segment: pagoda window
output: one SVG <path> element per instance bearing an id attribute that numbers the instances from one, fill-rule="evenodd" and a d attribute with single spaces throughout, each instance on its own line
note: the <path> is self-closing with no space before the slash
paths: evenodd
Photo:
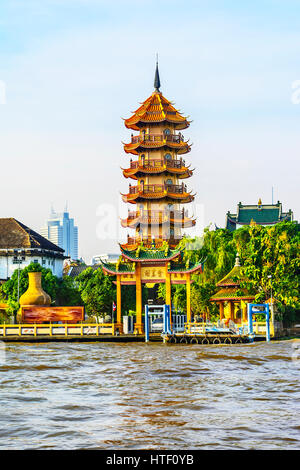
<path id="1" fill-rule="evenodd" d="M 168 128 L 164 130 L 164 134 L 168 136 L 169 135 L 171 134 L 170 128 L 169 130 Z"/>
<path id="2" fill-rule="evenodd" d="M 168 185 L 174 184 L 173 183 L 171 179 L 167 179 L 166 182 L 167 186 Z"/>
<path id="3" fill-rule="evenodd" d="M 164 160 L 171 160 L 172 158 L 171 154 L 170 153 L 166 153 L 168 154 L 165 154 L 164 158 L 166 159 Z"/>

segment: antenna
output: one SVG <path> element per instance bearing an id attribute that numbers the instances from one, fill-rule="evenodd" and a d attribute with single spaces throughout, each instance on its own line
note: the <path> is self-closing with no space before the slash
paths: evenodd
<path id="1" fill-rule="evenodd" d="M 274 189 L 272 185 L 272 204 L 272 206 L 274 202 L 273 201 L 274 200 L 273 195 L 273 189 Z"/>

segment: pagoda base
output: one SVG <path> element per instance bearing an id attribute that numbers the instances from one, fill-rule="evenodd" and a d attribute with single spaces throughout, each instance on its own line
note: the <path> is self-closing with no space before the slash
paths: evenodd
<path id="1" fill-rule="evenodd" d="M 141 323 L 135 323 L 134 326 L 134 334 L 144 334 L 144 325 Z"/>

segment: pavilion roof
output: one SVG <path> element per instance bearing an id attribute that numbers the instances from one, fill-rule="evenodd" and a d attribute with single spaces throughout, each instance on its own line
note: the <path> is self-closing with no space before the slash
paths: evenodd
<path id="1" fill-rule="evenodd" d="M 221 289 L 209 299 L 212 301 L 227 300 L 250 300 L 254 298 L 255 296 L 250 294 L 247 290 L 248 289 L 243 289 L 239 287 L 226 287 Z"/>
<path id="2" fill-rule="evenodd" d="M 217 283 L 218 288 L 219 287 L 225 287 L 234 286 L 239 287 L 240 283 L 244 276 L 242 276 L 241 272 L 241 268 L 239 260 L 239 256 L 237 253 L 235 264 L 231 271 Z"/>
<path id="3" fill-rule="evenodd" d="M 139 125 L 154 123 L 168 122 L 176 125 L 176 129 L 186 129 L 190 124 L 186 117 L 182 116 L 180 112 L 174 107 L 172 103 L 163 96 L 161 92 L 155 90 L 148 99 L 147 98 L 129 119 L 125 119 L 125 126 L 130 129 L 139 130 Z"/>
<path id="4" fill-rule="evenodd" d="M 176 249 L 171 250 L 168 246 L 164 249 L 144 248 L 140 246 L 136 249 L 131 251 L 124 248 L 120 245 L 122 255 L 127 259 L 133 262 L 143 260 L 151 260 L 160 261 L 158 260 L 166 261 L 170 261 L 180 256 L 181 256 L 181 251 Z"/>
<path id="5" fill-rule="evenodd" d="M 241 267 L 239 259 L 239 255 L 237 252 L 235 264 L 231 271 L 223 278 L 217 283 L 217 287 L 221 287 L 210 299 L 211 301 L 228 300 L 252 300 L 255 296 L 249 293 L 247 289 L 240 287 L 240 282 L 246 277 L 241 274 Z"/>

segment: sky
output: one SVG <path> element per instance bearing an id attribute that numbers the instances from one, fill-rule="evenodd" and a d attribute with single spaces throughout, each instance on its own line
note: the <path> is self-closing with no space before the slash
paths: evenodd
<path id="1" fill-rule="evenodd" d="M 79 253 L 88 263 L 95 254 L 119 251 L 118 243 L 126 233 L 119 231 L 119 215 L 128 211 L 126 205 L 120 202 L 120 192 L 126 192 L 129 181 L 122 176 L 121 167 L 127 168 L 130 157 L 123 152 L 122 142 L 130 141 L 131 131 L 126 129 L 122 118 L 127 118 L 152 93 L 156 58 L 158 52 L 162 93 L 192 120 L 191 126 L 182 133 L 194 144 L 186 159 L 195 169 L 194 176 L 185 182 L 197 193 L 191 210 L 200 218 L 193 234 L 200 234 L 203 227 L 213 223 L 224 228 L 227 211 L 235 212 L 238 202 L 255 205 L 260 197 L 265 204 L 272 202 L 272 186 L 274 201 L 281 200 L 284 212 L 292 208 L 296 221 L 300 218 L 299 186 L 300 112 L 300 2 L 296 0 L 212 0 L 208 1 L 132 0 L 0 0 L 0 101 L 1 217 L 14 217 L 38 232 L 50 213 L 51 205 L 60 213 L 66 204 L 79 229 Z"/>

